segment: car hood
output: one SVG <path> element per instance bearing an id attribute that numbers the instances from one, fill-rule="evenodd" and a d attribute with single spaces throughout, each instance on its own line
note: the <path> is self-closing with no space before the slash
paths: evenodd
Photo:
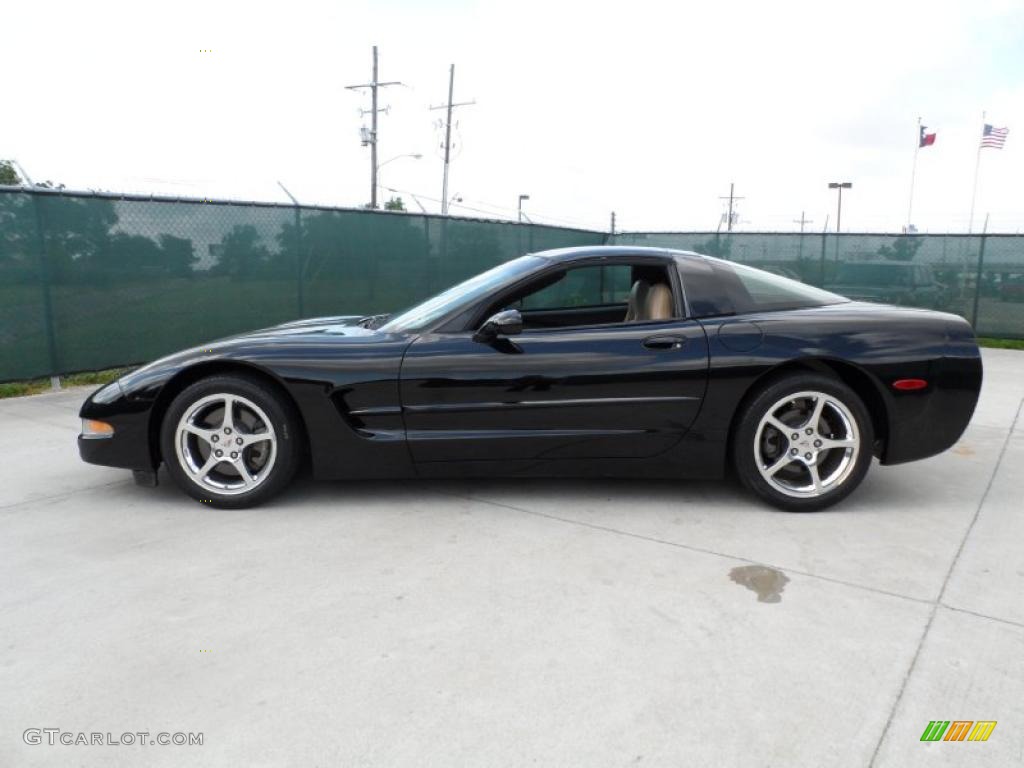
<path id="1" fill-rule="evenodd" d="M 280 338 L 289 337 L 312 336 L 323 334 L 329 334 L 335 336 L 359 336 L 374 335 L 375 331 L 361 327 L 358 323 L 363 316 L 357 315 L 345 315 L 304 319 L 288 322 L 262 329 L 243 333 L 217 340 L 214 344 L 230 341 L 272 337 Z"/>
<path id="2" fill-rule="evenodd" d="M 266 328 L 233 335 L 176 352 L 151 362 L 119 379 L 117 383 L 125 396 L 151 397 L 161 383 L 183 369 L 196 364 L 218 361 L 238 361 L 265 368 L 286 356 L 318 355 L 314 348 L 330 345 L 340 353 L 343 348 L 351 348 L 364 354 L 371 346 L 402 347 L 410 341 L 408 337 L 363 327 L 357 324 L 363 315 L 344 315 L 297 320 Z"/>

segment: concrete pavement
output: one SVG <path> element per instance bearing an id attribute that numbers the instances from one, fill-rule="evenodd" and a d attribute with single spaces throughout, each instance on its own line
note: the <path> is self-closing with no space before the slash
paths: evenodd
<path id="1" fill-rule="evenodd" d="M 957 447 L 931 460 L 895 467 L 874 466 L 863 486 L 838 509 L 794 516 L 764 507 L 728 483 L 589 481 L 491 481 L 323 484 L 306 481 L 267 507 L 238 512 L 212 509 L 184 497 L 163 475 L 158 489 L 136 487 L 127 472 L 85 465 L 76 457 L 77 410 L 86 390 L 0 401 L 0 766 L 523 766 L 817 766 L 1014 765 L 1024 756 L 1024 353 L 986 349 L 984 392 L 973 422 Z M 52 727 L 69 733 L 203 732 L 203 746 L 24 744 L 23 732 Z M 921 733 L 933 719 L 999 721 L 987 743 L 921 743 Z"/>

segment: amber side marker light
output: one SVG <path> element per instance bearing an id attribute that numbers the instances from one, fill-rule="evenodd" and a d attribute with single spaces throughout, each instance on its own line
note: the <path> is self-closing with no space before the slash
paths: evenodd
<path id="1" fill-rule="evenodd" d="M 895 380 L 892 384 L 893 388 L 900 391 L 912 391 L 924 389 L 928 385 L 926 380 L 915 378 L 911 378 L 909 379 L 903 379 Z"/>
<path id="2" fill-rule="evenodd" d="M 112 437 L 114 433 L 113 426 L 105 422 L 88 419 L 82 419 L 82 437 L 91 439 Z"/>

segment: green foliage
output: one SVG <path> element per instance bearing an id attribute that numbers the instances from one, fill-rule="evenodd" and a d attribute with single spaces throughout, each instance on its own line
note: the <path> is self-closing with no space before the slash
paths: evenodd
<path id="1" fill-rule="evenodd" d="M 384 209 L 388 211 L 405 211 L 407 210 L 401 197 L 391 197 L 384 205 Z"/>
<path id="2" fill-rule="evenodd" d="M 82 386 L 97 386 L 111 382 L 128 372 L 130 368 L 117 368 L 101 371 L 72 374 L 61 378 L 61 383 L 63 387 Z M 30 380 L 0 383 L 0 399 L 43 393 L 51 389 L 50 379 L 44 378 L 38 378 Z"/>
<path id="3" fill-rule="evenodd" d="M 0 185 L 9 185 L 16 186 L 21 184 L 21 180 L 14 168 L 12 164 L 6 161 L 0 161 Z"/>
<path id="4" fill-rule="evenodd" d="M 235 225 L 223 238 L 218 248 L 219 254 L 218 264 L 210 270 L 212 274 L 228 274 L 237 279 L 251 277 L 269 262 L 270 255 L 265 246 L 262 245 L 259 233 L 255 227 L 248 225 Z"/>
<path id="5" fill-rule="evenodd" d="M 908 235 L 904 235 L 896 238 L 892 245 L 883 245 L 877 250 L 878 255 L 888 260 L 904 262 L 912 261 L 918 250 L 922 246 L 923 240 L 920 236 Z"/>

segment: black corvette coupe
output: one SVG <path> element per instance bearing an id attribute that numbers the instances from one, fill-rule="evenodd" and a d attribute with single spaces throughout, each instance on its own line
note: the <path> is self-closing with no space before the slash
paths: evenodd
<path id="1" fill-rule="evenodd" d="M 971 326 L 958 315 L 858 302 L 761 270 L 691 253 L 632 247 L 586 247 L 532 254 L 498 265 L 400 314 L 303 320 L 210 343 L 151 363 L 92 393 L 81 409 L 80 453 L 85 461 L 133 469 L 142 484 L 155 484 L 159 465 L 191 496 L 224 507 L 246 507 L 263 501 L 285 488 L 306 459 L 319 478 L 569 475 L 694 478 L 721 477 L 730 466 L 748 489 L 777 507 L 797 511 L 819 510 L 842 499 L 862 481 L 874 456 L 887 465 L 933 456 L 954 444 L 972 417 L 982 380 L 981 359 Z"/>

